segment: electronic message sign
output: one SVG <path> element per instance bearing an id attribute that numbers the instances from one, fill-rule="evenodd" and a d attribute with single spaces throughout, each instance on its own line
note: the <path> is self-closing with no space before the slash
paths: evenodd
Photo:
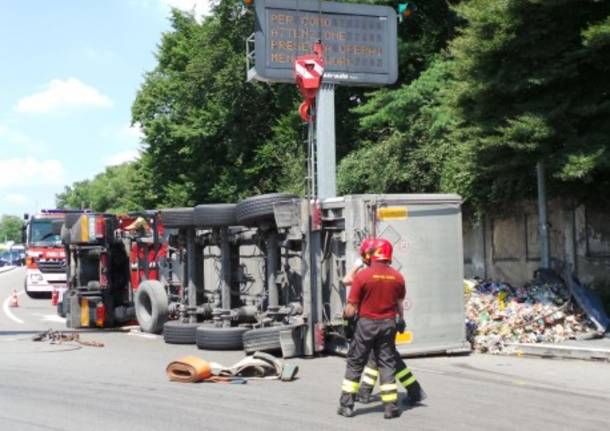
<path id="1" fill-rule="evenodd" d="M 312 53 L 312 44 L 320 39 L 324 48 L 325 69 L 324 82 L 345 85 L 382 85 L 395 83 L 397 76 L 396 12 L 389 7 L 365 5 L 349 3 L 321 2 L 316 0 L 256 0 L 255 55 L 255 65 L 249 72 L 249 78 L 273 82 L 294 82 L 294 60 L 298 56 Z"/>

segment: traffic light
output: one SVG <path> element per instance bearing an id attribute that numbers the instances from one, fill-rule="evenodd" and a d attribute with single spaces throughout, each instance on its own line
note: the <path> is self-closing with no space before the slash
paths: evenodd
<path id="1" fill-rule="evenodd" d="M 250 7 L 254 5 L 254 0 L 242 0 L 243 5 L 246 7 Z"/>
<path id="2" fill-rule="evenodd" d="M 405 17 L 406 18 L 410 16 L 417 11 L 417 5 L 413 2 L 404 2 L 406 3 L 400 3 L 397 8 L 398 12 L 399 20 L 401 23 Z"/>

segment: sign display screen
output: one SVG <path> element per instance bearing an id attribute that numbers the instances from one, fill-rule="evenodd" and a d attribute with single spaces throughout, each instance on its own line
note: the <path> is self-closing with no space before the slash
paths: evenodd
<path id="1" fill-rule="evenodd" d="M 256 0 L 257 24 L 255 39 L 256 60 L 253 74 L 256 79 L 275 82 L 294 82 L 293 71 L 295 57 L 312 53 L 313 42 L 321 39 L 324 50 L 325 70 L 324 81 L 347 85 L 381 85 L 395 83 L 397 76 L 396 16 L 394 11 L 389 7 L 301 0 Z"/>

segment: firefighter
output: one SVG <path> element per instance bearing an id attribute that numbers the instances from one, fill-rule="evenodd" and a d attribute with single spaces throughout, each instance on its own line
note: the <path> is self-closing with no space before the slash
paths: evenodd
<path id="1" fill-rule="evenodd" d="M 352 319 L 358 314 L 354 337 L 350 345 L 338 414 L 348 417 L 352 417 L 355 398 L 359 391 L 361 375 L 371 353 L 374 352 L 379 369 L 380 379 L 381 399 L 384 405 L 384 417 L 390 419 L 400 415 L 397 405 L 398 395 L 394 374 L 396 369 L 395 342 L 397 318 L 402 318 L 402 305 L 405 295 L 405 286 L 403 276 L 389 265 L 392 255 L 392 246 L 387 240 L 375 240 L 377 246 L 373 249 L 370 242 L 361 247 L 361 253 L 364 261 L 370 260 L 370 265 L 356 273 L 344 312 L 346 319 Z M 369 258 L 371 253 L 375 254 L 375 259 Z"/>
<path id="2" fill-rule="evenodd" d="M 422 401 L 427 397 L 412 371 L 407 365 L 400 355 L 397 349 L 394 348 L 395 361 L 397 365 L 395 377 L 406 390 L 408 403 L 412 405 Z M 369 359 L 363 371 L 363 374 L 358 395 L 358 400 L 365 404 L 370 402 L 371 395 L 377 380 L 379 373 L 374 352 L 371 352 Z M 362 243 L 360 249 L 361 258 L 356 261 L 351 270 L 342 280 L 345 286 L 351 286 L 355 274 L 364 268 L 373 260 L 377 259 L 377 254 L 373 251 L 376 245 L 375 240 L 367 237 Z M 397 322 L 397 332 L 404 332 L 406 325 L 403 318 Z"/>

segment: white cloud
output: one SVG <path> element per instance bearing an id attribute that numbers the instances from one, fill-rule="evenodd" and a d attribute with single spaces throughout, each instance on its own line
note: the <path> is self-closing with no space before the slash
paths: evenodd
<path id="1" fill-rule="evenodd" d="M 38 160 L 32 157 L 20 158 L 0 159 L 0 189 L 18 186 L 38 186 L 43 187 L 57 185 L 63 185 L 65 174 L 62 164 L 56 160 Z"/>
<path id="2" fill-rule="evenodd" d="M 140 124 L 137 123 L 132 126 L 131 124 L 127 124 L 122 127 L 119 131 L 119 136 L 127 140 L 136 140 L 139 142 L 144 138 L 144 134 Z"/>
<path id="3" fill-rule="evenodd" d="M 211 0 L 162 0 L 160 1 L 170 7 L 176 8 L 185 11 L 190 12 L 194 12 L 194 16 L 198 18 L 204 15 L 210 15 Z"/>
<path id="4" fill-rule="evenodd" d="M 7 126 L 0 124 L 0 139 L 7 142 L 11 144 L 18 144 L 16 145 L 31 143 L 30 138 L 25 134 L 19 131 L 11 129 Z"/>
<path id="5" fill-rule="evenodd" d="M 4 154 L 10 148 L 17 148 L 31 152 L 40 153 L 44 151 L 46 147 L 44 143 L 37 141 L 21 131 L 6 125 L 0 124 L 0 146 Z"/>
<path id="6" fill-rule="evenodd" d="M 139 158 L 139 151 L 135 149 L 131 150 L 128 150 L 117 153 L 111 156 L 106 158 L 106 165 L 109 166 L 118 165 L 122 164 L 126 162 L 134 161 Z"/>
<path id="7" fill-rule="evenodd" d="M 208 16 L 211 12 L 211 7 L 216 0 L 129 0 L 129 4 L 134 7 L 141 8 L 147 8 L 156 6 L 162 13 L 166 14 L 171 6 L 172 7 L 187 12 L 193 12 L 195 17 L 199 20 L 203 16 Z"/>
<path id="8" fill-rule="evenodd" d="M 86 84 L 75 78 L 68 78 L 64 80 L 58 79 L 51 80 L 47 88 L 40 92 L 23 98 L 19 100 L 15 108 L 18 112 L 27 113 L 46 113 L 59 110 L 87 107 L 99 107 L 103 108 L 112 107 L 113 103 L 111 99 L 105 95 L 101 93 L 95 88 Z"/>
<path id="9" fill-rule="evenodd" d="M 9 204 L 14 205 L 23 205 L 29 202 L 29 201 L 28 197 L 22 194 L 14 193 L 10 193 L 8 194 L 7 194 L 3 197 L 3 201 Z"/>

